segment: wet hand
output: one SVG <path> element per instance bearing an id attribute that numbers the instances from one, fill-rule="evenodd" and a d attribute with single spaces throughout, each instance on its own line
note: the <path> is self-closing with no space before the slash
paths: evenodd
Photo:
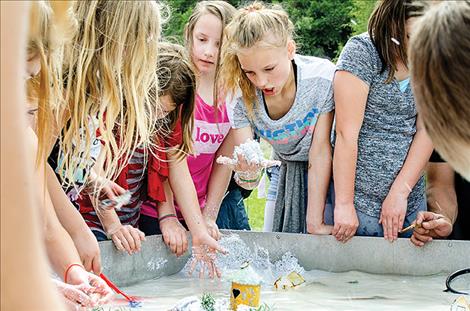
<path id="1" fill-rule="evenodd" d="M 338 241 L 345 243 L 351 239 L 354 236 L 359 225 L 359 222 L 354 205 L 352 204 L 346 205 L 342 205 L 336 204 L 334 210 L 334 225 L 333 229 L 331 233 Z"/>
<path id="2" fill-rule="evenodd" d="M 204 218 L 208 232 L 211 237 L 216 240 L 220 240 L 221 236 L 221 234 L 215 220 L 208 216 L 205 216 Z"/>
<path id="3" fill-rule="evenodd" d="M 379 224 L 382 224 L 384 233 L 384 238 L 391 242 L 397 240 L 399 231 L 402 229 L 404 221 L 406 214 L 408 203 L 408 196 L 401 193 L 397 193 L 392 190 L 387 196 L 384 202 L 383 201 L 379 222 Z"/>
<path id="4" fill-rule="evenodd" d="M 419 247 L 423 246 L 434 238 L 444 238 L 448 237 L 451 233 L 453 228 L 451 220 L 443 215 L 430 212 L 419 212 L 417 218 L 415 222 L 417 225 L 414 230 L 412 237 L 410 239 L 413 244 Z"/>
<path id="5" fill-rule="evenodd" d="M 160 223 L 160 229 L 162 233 L 164 242 L 177 257 L 181 256 L 187 251 L 188 247 L 188 243 L 187 232 L 185 228 L 181 224 L 177 218 L 164 218 Z"/>
<path id="6" fill-rule="evenodd" d="M 93 274 L 88 272 L 82 267 L 78 265 L 73 265 L 69 270 L 67 276 L 66 282 L 71 285 L 75 285 L 75 288 L 80 290 L 84 293 L 89 296 L 92 301 L 94 301 L 95 305 L 100 305 L 105 304 L 110 301 L 113 296 L 113 292 L 103 280 L 97 276 Z"/>
<path id="7" fill-rule="evenodd" d="M 109 230 L 107 234 L 111 238 L 115 245 L 117 249 L 121 251 L 126 251 L 130 255 L 140 251 L 141 249 L 141 241 L 145 241 L 145 234 L 140 230 L 129 225 L 122 225 L 120 224 L 114 229 Z"/>
<path id="8" fill-rule="evenodd" d="M 216 258 L 216 253 L 219 252 L 223 254 L 227 254 L 227 251 L 219 245 L 219 243 L 208 234 L 207 233 L 199 235 L 193 235 L 192 257 L 191 257 L 189 274 L 192 275 L 197 265 L 199 265 L 199 276 L 200 278 L 204 277 L 206 271 L 209 277 L 213 278 L 216 276 L 220 278 L 221 273 L 217 266 L 215 262 Z"/>
<path id="9" fill-rule="evenodd" d="M 81 291 L 80 286 L 67 284 L 58 280 L 52 279 L 53 282 L 56 288 L 63 298 L 65 303 L 69 310 L 84 310 L 88 308 L 96 307 L 98 305 L 96 301 L 82 290 Z"/>

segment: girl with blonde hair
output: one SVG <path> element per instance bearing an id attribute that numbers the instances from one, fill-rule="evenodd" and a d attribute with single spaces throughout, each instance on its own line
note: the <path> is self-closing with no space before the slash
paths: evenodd
<path id="1" fill-rule="evenodd" d="M 30 102 L 38 102 L 38 108 L 31 109 L 41 111 L 38 115 L 37 122 L 32 121 L 27 131 L 28 154 L 36 155 L 36 167 L 34 177 L 34 183 L 40 185 L 36 194 L 38 201 L 42 203 L 44 208 L 40 209 L 43 219 L 45 245 L 53 269 L 58 275 L 63 276 L 64 282 L 55 281 L 57 287 L 62 294 L 67 305 L 74 310 L 77 306 L 92 307 L 100 303 L 106 303 L 112 293 L 105 283 L 96 276 L 86 271 L 72 239 L 64 229 L 57 218 L 51 198 L 55 193 L 46 172 L 45 154 L 49 148 L 51 139 L 50 134 L 54 129 L 53 120 L 49 119 L 55 109 L 60 109 L 62 92 L 51 92 L 51 81 L 53 89 L 55 83 L 61 83 L 61 75 L 56 73 L 60 65 L 60 58 L 55 54 L 67 40 L 68 36 L 72 32 L 74 19 L 69 9 L 70 2 L 51 3 L 44 1 L 32 2 L 31 9 L 31 19 L 27 55 L 26 70 L 24 75 Z M 37 132 L 43 133 L 43 139 L 37 139 L 36 135 L 31 127 L 36 127 L 36 123 L 43 126 Z M 28 114 L 35 114 L 29 109 Z"/>
<path id="2" fill-rule="evenodd" d="M 131 191 L 131 200 L 118 211 L 113 209 L 105 210 L 99 206 L 93 207 L 92 200 L 80 200 L 80 210 L 86 221 L 99 240 L 112 239 L 118 249 L 132 254 L 139 251 L 144 234 L 137 228 L 138 220 L 140 229 L 147 235 L 157 234 L 160 227 L 165 242 L 175 254 L 182 255 L 187 249 L 186 230 L 177 219 L 173 203 L 173 197 L 180 203 L 182 212 L 193 237 L 193 246 L 197 247 L 204 243 L 215 249 L 223 251 L 215 240 L 211 238 L 205 227 L 199 207 L 190 198 L 194 195 L 189 194 L 194 187 L 186 163 L 186 155 L 192 150 L 192 140 L 195 82 L 195 76 L 183 46 L 160 41 L 158 66 L 159 80 L 159 97 L 162 107 L 161 121 L 166 127 L 166 131 L 161 133 L 153 139 L 156 145 L 155 150 L 150 154 L 147 166 L 144 166 L 136 160 L 142 156 L 143 152 L 141 148 L 137 149 L 130 161 L 116 180 L 117 185 Z"/>
<path id="3" fill-rule="evenodd" d="M 220 69 L 220 48 L 222 44 L 224 27 L 228 24 L 236 10 L 229 3 L 222 1 L 202 1 L 197 3 L 185 27 L 185 41 L 196 72 L 197 89 L 195 102 L 193 138 L 193 149 L 195 153 L 187 158 L 187 163 L 198 198 L 191 203 L 199 206 L 202 211 L 207 226 L 212 237 L 219 240 L 220 234 L 216 222 L 219 208 L 230 179 L 230 170 L 216 163 L 215 159 L 218 154 L 228 155 L 233 148 L 233 140 L 231 139 L 230 128 L 225 101 L 225 92 L 218 78 Z M 183 218 L 178 212 L 179 219 Z"/>
<path id="4" fill-rule="evenodd" d="M 86 245 L 94 245 L 96 241 L 85 223 L 76 221 L 78 205 L 75 203 L 84 187 L 91 193 L 105 193 L 113 199 L 121 189 L 112 186 L 111 180 L 115 179 L 138 147 L 148 150 L 152 143 L 152 136 L 156 133 L 158 122 L 156 117 L 160 107 L 157 99 L 151 97 L 149 91 L 153 88 L 158 89 L 158 83 L 156 67 L 160 32 L 160 8 L 156 1 L 139 1 L 135 2 L 99 0 L 100 1 L 79 1 L 74 3 L 73 11 L 78 21 L 77 35 L 64 51 L 64 69 L 65 107 L 55 113 L 60 129 L 59 138 L 50 157 L 49 162 L 61 180 L 68 196 L 61 195 L 54 204 L 60 220 L 69 232 L 79 223 L 85 225 L 86 230 L 74 231 L 75 240 L 94 239 Z M 84 261 L 87 267 L 91 265 L 96 273 L 101 269 L 97 256 L 87 256 Z M 91 169 L 98 157 L 103 158 L 99 176 L 92 173 Z M 146 153 L 138 160 L 145 164 L 148 154 Z M 49 167 L 48 174 L 54 175 Z M 72 207 L 70 200 L 75 204 L 76 208 Z"/>
<path id="5" fill-rule="evenodd" d="M 127 161 L 120 163 L 122 158 L 129 160 L 134 150 L 139 146 L 147 147 L 151 145 L 151 140 L 157 129 L 158 99 L 149 97 L 149 89 L 158 88 L 157 69 L 158 41 L 160 37 L 160 9 L 156 1 L 122 1 L 101 0 L 97 1 L 77 1 L 74 8 L 79 24 L 76 36 L 65 52 L 66 98 L 67 110 L 63 112 L 63 117 L 66 121 L 60 139 L 60 147 L 64 157 L 59 162 L 59 171 L 65 170 L 64 181 L 72 182 L 78 170 L 90 160 L 90 146 L 95 129 L 90 124 L 90 116 L 96 117 L 101 140 L 106 141 L 102 149 L 105 158 L 104 177 L 113 180 Z M 83 148 L 76 148 L 78 141 L 75 133 L 82 133 Z M 89 171 L 85 171 L 82 179 L 87 180 Z"/>
<path id="6" fill-rule="evenodd" d="M 1 140 L 1 206 L 1 253 L 1 297 L 0 302 L 2 310 L 66 310 L 61 302 L 48 277 L 48 265 L 44 248 L 44 242 L 41 237 L 39 223 L 40 216 L 38 206 L 34 204 L 37 193 L 37 187 L 32 183 L 35 155 L 28 152 L 27 143 L 27 127 L 24 85 L 25 81 L 24 72 L 29 76 L 35 74 L 38 70 L 25 71 L 26 48 L 28 29 L 27 29 L 29 2 L 13 3 L 1 2 L 1 44 L 2 48 L 1 59 Z M 18 184 L 22 185 L 22 193 L 18 196 Z M 23 226 L 22 230 L 18 230 L 19 221 Z M 29 293 L 27 300 L 24 296 L 25 292 Z"/>
<path id="7" fill-rule="evenodd" d="M 334 65 L 328 60 L 315 57 L 297 55 L 294 39 L 294 27 L 286 12 L 278 5 L 267 7 L 260 2 L 255 2 L 239 10 L 226 29 L 226 40 L 223 45 L 222 68 L 223 85 L 232 93 L 241 88 L 241 96 L 235 99 L 231 118 L 236 144 L 244 143 L 254 132 L 271 144 L 276 156 L 282 163 L 279 174 L 279 182 L 274 213 L 273 231 L 327 234 L 331 232 L 331 226 L 325 225 L 323 216 L 331 174 L 331 154 L 330 135 L 334 110 L 332 87 Z M 251 188 L 257 185 L 264 171 L 259 167 L 248 165 L 244 159 L 236 169 L 235 178 L 242 187 Z"/>

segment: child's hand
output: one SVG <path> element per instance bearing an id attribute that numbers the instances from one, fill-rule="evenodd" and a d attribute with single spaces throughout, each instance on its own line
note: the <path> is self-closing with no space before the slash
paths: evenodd
<path id="1" fill-rule="evenodd" d="M 73 285 L 68 284 L 55 279 L 53 279 L 53 283 L 54 283 L 58 291 L 63 297 L 65 303 L 69 310 L 86 310 L 86 308 L 92 308 L 97 306 L 97 302 L 93 300 L 90 296 L 80 289 L 79 286 Z"/>
<path id="2" fill-rule="evenodd" d="M 430 212 L 419 212 L 417 218 L 415 222 L 420 225 L 415 227 L 413 234 L 411 238 L 411 242 L 415 245 L 419 247 L 424 246 L 428 242 L 432 241 L 433 238 L 444 238 L 448 237 L 451 233 L 453 228 L 452 221 L 448 218 L 442 215 Z"/>
<path id="3" fill-rule="evenodd" d="M 351 239 L 354 236 L 359 225 L 359 222 L 355 208 L 353 204 L 345 205 L 336 204 L 334 210 L 334 226 L 332 231 L 332 235 L 339 241 L 345 243 Z"/>
<path id="4" fill-rule="evenodd" d="M 165 244 L 169 247 L 172 252 L 178 257 L 182 255 L 187 251 L 188 247 L 187 231 L 181 224 L 177 218 L 164 218 L 160 223 L 160 229 L 162 233 Z"/>
<path id="5" fill-rule="evenodd" d="M 383 226 L 384 236 L 385 239 L 391 242 L 395 241 L 398 237 L 398 233 L 403 227 L 403 225 L 406 214 L 408 199 L 407 195 L 397 192 L 392 191 L 390 191 L 382 205 L 382 207 L 379 222 Z"/>
<path id="6" fill-rule="evenodd" d="M 145 241 L 145 234 L 140 230 L 129 225 L 124 225 L 119 224 L 117 228 L 110 230 L 107 234 L 113 241 L 117 249 L 121 251 L 127 251 L 128 254 L 131 255 L 141 250 L 141 241 Z"/>
<path id="7" fill-rule="evenodd" d="M 86 270 L 94 272 L 95 274 L 99 274 L 101 271 L 101 262 L 100 251 L 98 243 L 96 239 L 91 230 L 87 227 L 85 231 L 80 231 L 71 236 L 75 245 L 80 256 L 80 258 Z"/>
<path id="8" fill-rule="evenodd" d="M 98 305 L 105 304 L 110 301 L 113 296 L 113 292 L 103 280 L 97 276 L 93 274 L 86 271 L 82 266 L 75 265 L 69 269 L 66 280 L 68 284 L 75 285 L 74 287 L 89 296 L 90 299 L 94 302 L 94 306 Z"/>
<path id="9" fill-rule="evenodd" d="M 205 216 L 204 218 L 205 220 L 207 229 L 209 234 L 213 239 L 218 240 L 221 238 L 221 234 L 215 220 L 214 221 L 211 217 Z"/>
<path id="10" fill-rule="evenodd" d="M 216 252 L 220 252 L 226 255 L 227 251 L 221 247 L 217 241 L 207 234 L 203 234 L 198 236 L 193 234 L 193 239 L 192 256 L 189 273 L 191 275 L 199 263 L 199 277 L 204 277 L 206 270 L 210 278 L 214 278 L 216 276 L 220 278 L 221 273 L 215 263 L 216 256 Z"/>
<path id="11" fill-rule="evenodd" d="M 92 199 L 92 203 L 94 206 L 96 201 L 100 201 L 97 207 L 95 205 L 95 210 L 98 206 L 98 208 L 104 210 L 108 210 L 116 208 L 116 204 L 101 204 L 102 199 L 112 203 L 116 202 L 116 198 L 125 194 L 126 190 L 114 182 L 92 173 L 89 178 L 87 185 L 87 191 Z M 99 193 L 95 192 L 99 189 Z"/>

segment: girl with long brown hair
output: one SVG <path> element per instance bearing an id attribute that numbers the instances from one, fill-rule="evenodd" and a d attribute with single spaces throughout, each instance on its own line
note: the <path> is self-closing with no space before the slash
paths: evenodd
<path id="1" fill-rule="evenodd" d="M 383 236 L 390 241 L 396 240 L 402 227 L 410 224 L 416 218 L 417 212 L 426 209 L 426 203 L 423 171 L 432 151 L 432 145 L 418 116 L 412 91 L 410 86 L 407 53 L 408 40 L 415 17 L 420 14 L 422 7 L 409 0 L 380 0 L 369 19 L 368 32 L 351 38 L 345 46 L 338 60 L 334 83 L 334 89 L 336 108 L 336 138 L 333 165 L 335 192 L 334 225 L 333 234 L 339 241 L 347 242 L 353 235 Z M 409 232 L 401 236 L 410 236 Z"/>

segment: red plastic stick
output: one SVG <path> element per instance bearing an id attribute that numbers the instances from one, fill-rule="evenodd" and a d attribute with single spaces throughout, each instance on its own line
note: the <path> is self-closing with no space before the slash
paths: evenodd
<path id="1" fill-rule="evenodd" d="M 132 302 L 137 302 L 137 301 L 135 297 L 129 296 L 123 292 L 111 281 L 102 273 L 100 273 L 100 277 L 105 281 L 110 288 L 111 288 L 117 293 L 123 296 L 127 301 Z"/>

